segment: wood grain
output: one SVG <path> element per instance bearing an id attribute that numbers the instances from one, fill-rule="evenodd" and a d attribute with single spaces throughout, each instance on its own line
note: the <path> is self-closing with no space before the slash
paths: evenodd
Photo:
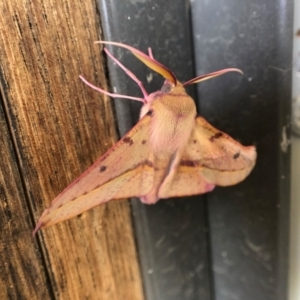
<path id="1" fill-rule="evenodd" d="M 47 275 L 42 256 L 36 241 L 29 236 L 32 229 L 32 219 L 30 215 L 23 190 L 22 183 L 14 151 L 2 106 L 0 106 L 0 155 L 1 159 L 0 166 L 0 226 L 1 230 L 0 247 L 0 299 L 49 299 L 51 295 L 51 287 L 47 285 Z M 40 289 L 41 285 L 45 288 Z"/>
<path id="2" fill-rule="evenodd" d="M 104 299 L 116 300 L 123 299 L 143 299 L 140 275 L 134 241 L 129 207 L 127 201 L 120 201 L 101 206 L 76 218 L 46 229 L 38 234 L 39 248 L 36 240 L 30 237 L 33 224 L 55 196 L 113 144 L 116 137 L 110 100 L 87 87 L 78 78 L 79 73 L 103 88 L 107 88 L 100 46 L 92 43 L 100 38 L 100 23 L 95 1 L 46 1 L 42 2 L 13 0 L 0 2 L 0 60 L 2 93 L 5 116 L 1 115 L 1 133 L 5 147 L 1 148 L 4 159 L 0 162 L 2 171 L 0 200 L 2 229 L 13 225 L 14 230 L 2 230 L 0 254 L 2 258 L 0 281 L 1 299 Z M 3 260 L 14 267 L 18 276 L 8 267 L 2 267 Z M 8 219 L 2 218 L 7 212 L 5 205 L 13 208 Z M 3 128 L 9 126 L 10 136 Z M 13 252 L 17 246 L 19 252 Z"/>

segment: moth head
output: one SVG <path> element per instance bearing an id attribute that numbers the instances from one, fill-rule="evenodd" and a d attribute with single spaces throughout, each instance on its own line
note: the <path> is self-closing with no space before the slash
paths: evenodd
<path id="1" fill-rule="evenodd" d="M 90 83 L 81 76 L 79 76 L 85 83 L 94 89 L 109 96 L 116 98 L 125 98 L 134 100 L 142 102 L 144 105 L 149 104 L 154 100 L 157 95 L 170 93 L 173 92 L 180 92 L 184 91 L 184 87 L 188 85 L 201 82 L 224 74 L 230 72 L 238 72 L 243 74 L 241 70 L 234 68 L 229 68 L 202 75 L 192 79 L 182 84 L 177 80 L 173 72 L 153 58 L 152 52 L 150 48 L 148 50 L 149 56 L 139 50 L 127 45 L 121 43 L 106 41 L 98 41 L 94 43 L 96 43 L 112 45 L 124 48 L 128 50 L 147 66 L 154 71 L 158 73 L 166 79 L 160 91 L 152 93 L 149 95 L 143 86 L 143 85 L 131 71 L 129 70 L 118 60 L 104 47 L 104 50 L 108 56 L 112 58 L 114 62 L 120 66 L 139 86 L 145 98 L 141 98 L 123 95 L 122 94 L 110 93 Z"/>

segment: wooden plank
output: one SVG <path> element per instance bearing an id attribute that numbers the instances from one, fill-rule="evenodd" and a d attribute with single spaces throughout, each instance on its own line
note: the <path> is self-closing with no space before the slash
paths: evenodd
<path id="1" fill-rule="evenodd" d="M 51 288 L 47 286 L 47 278 L 40 253 L 36 242 L 30 238 L 30 232 L 32 229 L 32 222 L 23 190 L 16 159 L 7 126 L 2 105 L 0 105 L 0 155 L 1 159 L 0 166 L 0 226 L 1 230 L 0 247 L 0 299 L 49 299 L 51 294 Z M 40 289 L 41 285 L 46 288 Z"/>
<path id="2" fill-rule="evenodd" d="M 13 137 L 25 189 L 25 193 L 35 220 L 58 193 L 90 165 L 98 157 L 111 146 L 116 137 L 113 116 L 109 100 L 85 86 L 78 80 L 78 75 L 82 74 L 89 80 L 107 89 L 100 47 L 92 44 L 101 34 L 96 5 L 93 1 L 53 1 L 37 2 L 12 0 L 0 3 L 0 52 L 1 76 L 7 116 Z M 41 275 L 39 289 L 44 293 L 52 289 L 56 299 L 143 299 L 140 275 L 134 242 L 128 202 L 120 201 L 101 206 L 72 220 L 54 226 L 39 233 L 43 257 L 48 271 L 50 288 L 46 286 L 45 275 Z M 23 249 L 31 263 L 42 269 L 42 262 L 33 257 L 33 246 L 36 241 L 30 238 L 32 222 L 27 218 L 22 228 L 29 234 L 23 242 Z M 7 201 L 9 206 L 17 200 L 26 203 L 25 196 L 11 192 Z M 26 269 L 16 262 L 20 273 L 29 278 L 35 277 L 30 268 Z M 19 237 L 14 233 L 10 239 L 5 232 L 4 241 L 13 242 Z M 19 209 L 12 218 L 24 218 L 24 212 Z M 21 292 L 22 296 L 27 284 L 22 284 Z M 3 283 L 3 289 L 7 285 L 8 281 Z M 18 290 L 17 284 L 12 289 Z M 29 300 L 35 297 L 24 297 Z"/>

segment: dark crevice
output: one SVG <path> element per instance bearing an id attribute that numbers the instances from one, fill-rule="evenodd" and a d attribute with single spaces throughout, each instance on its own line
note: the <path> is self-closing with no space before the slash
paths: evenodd
<path id="1" fill-rule="evenodd" d="M 146 267 L 143 260 L 142 261 L 143 254 L 141 250 L 141 248 L 139 244 L 139 238 L 138 234 L 133 234 L 134 241 L 136 252 L 136 256 L 138 264 L 140 275 L 142 287 L 143 295 L 145 300 L 149 300 L 147 299 L 146 288 L 147 288 L 146 283 L 147 281 L 145 277 L 147 270 L 143 269 Z M 131 198 L 129 202 L 130 208 L 130 212 L 131 226 L 132 228 L 134 233 L 136 233 L 140 230 L 139 225 L 140 227 L 140 222 L 138 222 L 136 217 L 134 216 L 137 207 L 136 202 L 140 200 L 136 198 Z M 142 215 L 141 218 L 143 220 Z"/>
<path id="2" fill-rule="evenodd" d="M 208 286 L 209 290 L 210 300 L 215 300 L 216 298 L 215 291 L 214 287 L 215 287 L 214 281 L 213 262 L 212 245 L 210 228 L 209 211 L 209 203 L 208 205 L 209 198 L 207 194 L 202 196 L 203 200 L 203 207 L 204 215 L 203 213 L 204 223 L 204 232 L 206 243 L 206 250 L 208 281 Z M 193 22 L 191 9 L 190 2 L 187 2 L 188 8 L 187 7 L 189 26 L 190 30 L 189 31 L 189 39 L 191 46 L 191 57 L 193 69 L 193 77 L 197 77 L 196 71 L 195 48 L 193 36 L 193 26 L 192 22 Z M 194 86 L 192 90 L 193 95 L 195 95 L 194 99 L 197 108 L 197 112 L 196 119 L 200 115 L 199 108 L 200 100 L 198 96 L 198 91 Z"/>
<path id="3" fill-rule="evenodd" d="M 108 91 L 114 92 L 112 88 L 111 89 L 110 78 L 108 63 L 108 59 L 107 55 L 103 53 L 102 57 L 103 65 L 103 72 L 105 76 L 107 85 Z M 121 135 L 117 118 L 117 113 L 115 105 L 115 101 L 119 101 L 118 100 L 117 98 L 116 100 L 111 98 L 111 106 L 113 118 L 114 122 L 113 123 L 117 137 L 119 140 L 121 136 Z M 101 15 L 99 8 L 100 3 L 97 0 L 96 5 L 96 14 L 98 18 L 100 28 L 102 28 L 102 24 Z M 100 39 L 102 40 L 106 40 L 104 38 L 103 31 L 101 31 Z"/>
<path id="4" fill-rule="evenodd" d="M 204 216 L 205 236 L 206 242 L 207 256 L 208 268 L 209 286 L 210 292 L 210 296 L 211 300 L 215 300 L 216 299 L 214 285 L 215 287 L 214 281 L 213 260 L 213 256 L 212 251 L 213 251 L 212 247 L 210 222 L 209 217 L 209 203 L 208 205 L 209 198 L 207 194 L 203 196 L 204 200 L 203 199 L 204 211 L 205 211 Z"/>

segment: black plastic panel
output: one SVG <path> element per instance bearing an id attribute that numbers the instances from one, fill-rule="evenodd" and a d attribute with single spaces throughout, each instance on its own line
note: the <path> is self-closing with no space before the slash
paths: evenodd
<path id="1" fill-rule="evenodd" d="M 225 67 L 238 67 L 244 71 L 244 76 L 232 74 L 198 85 L 201 114 L 211 123 L 246 144 L 256 144 L 258 152 L 258 159 L 256 167 L 250 177 L 242 183 L 231 188 L 218 188 L 208 196 L 212 258 L 213 262 L 215 300 L 239 299 L 250 300 L 287 299 L 289 215 L 290 163 L 290 147 L 285 148 L 290 130 L 291 76 L 293 2 L 288 0 L 281 1 L 259 0 L 244 1 L 230 0 L 193 1 L 192 9 L 197 73 L 203 73 Z"/>
<path id="2" fill-rule="evenodd" d="M 203 197 L 186 199 L 164 200 L 152 206 L 143 205 L 137 200 L 132 200 L 135 229 L 146 296 L 148 300 L 162 299 L 166 300 L 201 299 L 210 300 L 209 261 L 207 254 L 206 229 L 206 212 Z M 191 34 L 188 16 L 188 7 L 184 1 L 99 1 L 105 40 L 120 41 L 135 47 L 145 52 L 149 46 L 153 49 L 154 57 L 172 70 L 180 80 L 184 81 L 193 77 L 192 48 L 190 39 Z M 148 92 L 153 92 L 161 88 L 164 80 L 146 67 L 127 51 L 111 47 L 112 52 L 143 81 Z M 115 102 L 116 111 L 121 136 L 135 124 L 138 118 L 140 104 L 122 99 Z M 117 67 L 109 63 L 109 72 L 113 89 L 120 93 L 130 95 L 141 96 L 141 93 L 135 83 Z M 193 88 L 189 91 L 193 94 Z M 153 79 L 149 80 L 152 75 Z"/>
<path id="3" fill-rule="evenodd" d="M 178 300 L 193 299 L 240 300 L 287 300 L 287 264 L 289 217 L 290 158 L 289 147 L 285 151 L 283 133 L 287 133 L 288 140 L 290 103 L 292 23 L 292 1 L 251 0 L 247 1 L 233 0 L 192 1 L 192 30 L 190 24 L 188 2 L 182 0 L 154 1 L 139 0 L 129 1 L 112 1 L 98 0 L 105 39 L 126 43 L 146 52 L 151 45 L 156 59 L 170 68 L 183 81 L 192 78 L 194 65 L 200 74 L 228 67 L 239 67 L 245 72 L 244 76 L 232 73 L 198 85 L 198 106 L 202 115 L 215 126 L 245 144 L 256 144 L 258 151 L 258 161 L 254 171 L 245 182 L 231 188 L 218 188 L 208 195 L 191 198 L 161 201 L 154 206 L 146 206 L 133 199 L 132 203 L 138 248 L 147 300 L 167 299 Z M 113 53 L 143 81 L 149 93 L 161 87 L 163 80 L 139 62 L 127 51 L 111 48 Z M 121 136 L 138 121 L 140 104 L 125 99 L 114 102 Z M 135 84 L 117 67 L 109 62 L 109 71 L 112 87 L 116 92 L 136 96 L 142 95 Z M 193 51 L 196 61 L 193 65 Z M 195 37 L 192 44 L 190 37 Z"/>

